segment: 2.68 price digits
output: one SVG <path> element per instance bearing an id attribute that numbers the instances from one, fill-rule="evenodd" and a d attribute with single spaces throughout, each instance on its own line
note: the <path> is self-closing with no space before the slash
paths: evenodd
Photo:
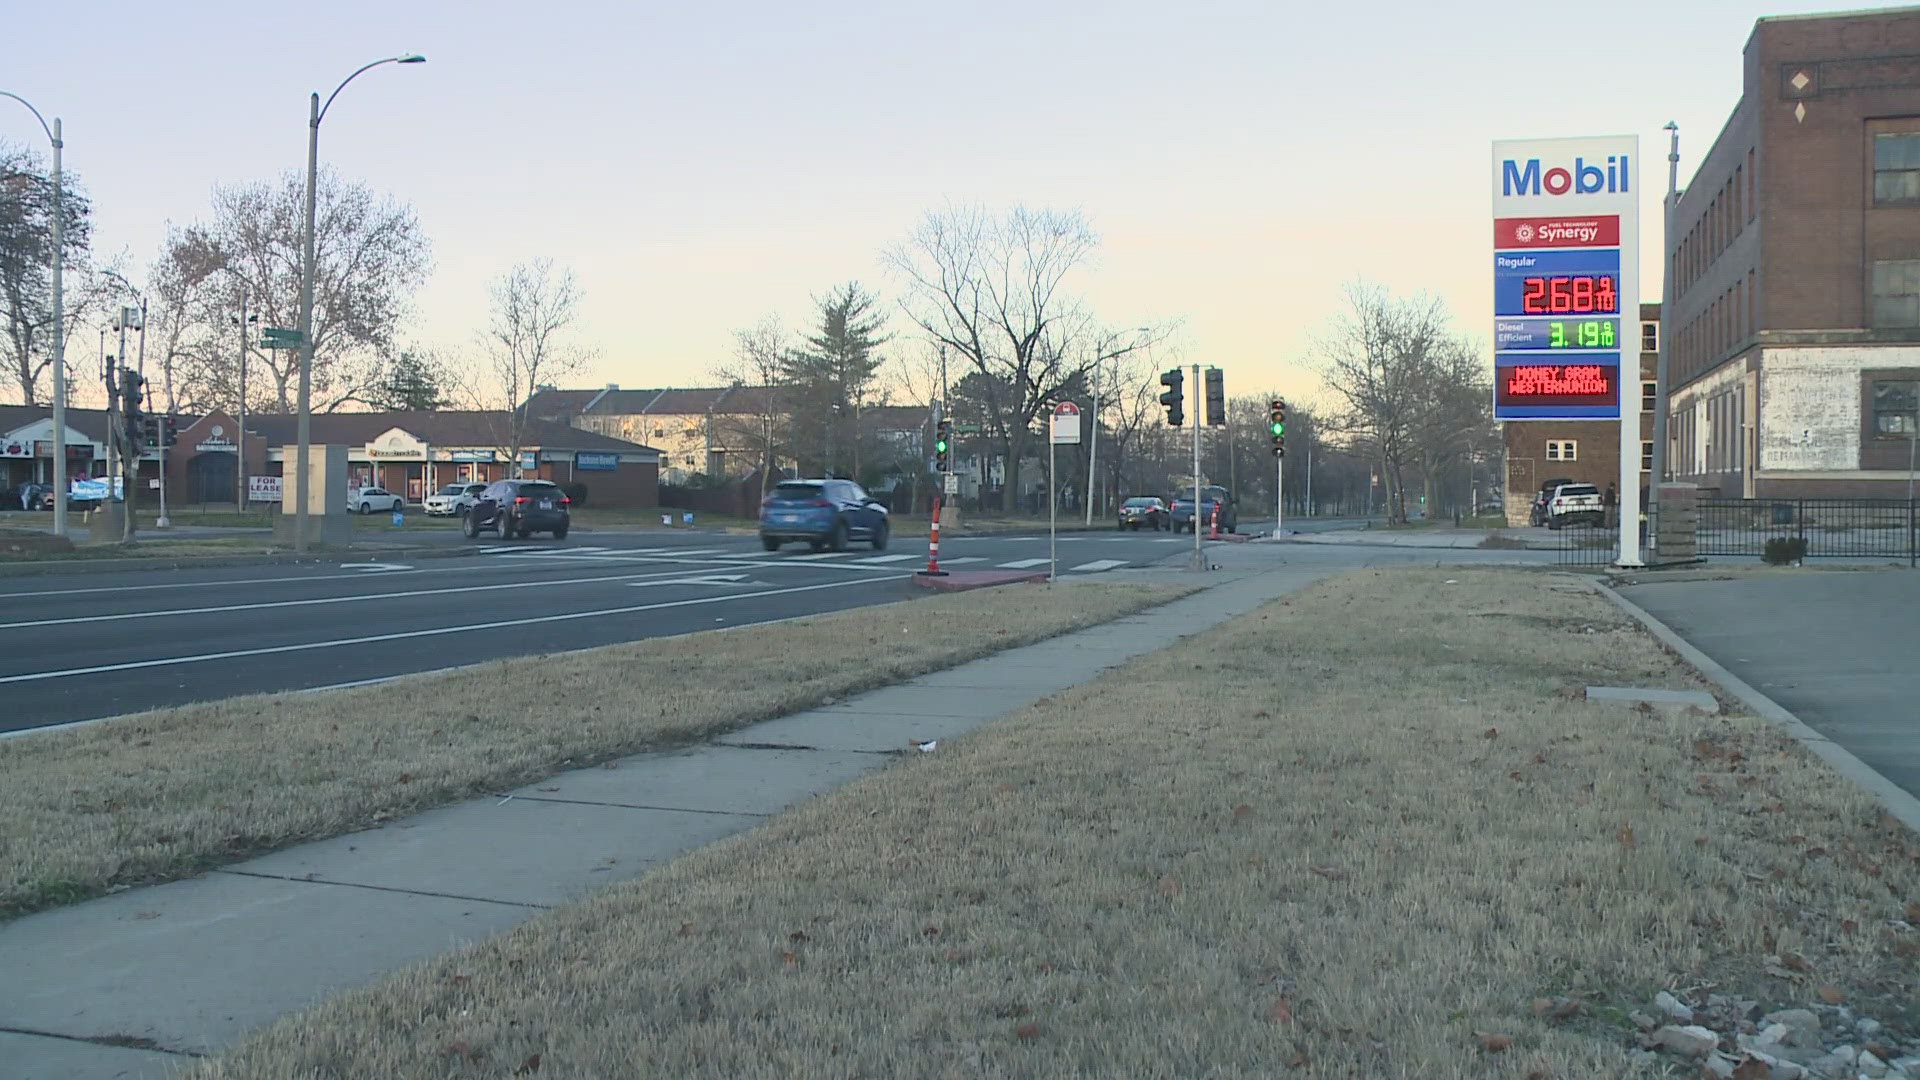
<path id="1" fill-rule="evenodd" d="M 1619 311 L 1616 281 L 1612 274 L 1539 277 L 1523 278 L 1523 314 L 1613 313 Z"/>

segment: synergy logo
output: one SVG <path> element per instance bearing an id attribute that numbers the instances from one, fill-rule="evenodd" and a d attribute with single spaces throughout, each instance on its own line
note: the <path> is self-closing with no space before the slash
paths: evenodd
<path id="1" fill-rule="evenodd" d="M 1610 247 L 1619 245 L 1619 217 L 1614 214 L 1577 218 L 1496 218 L 1494 224 L 1494 245 L 1496 249 L 1540 248 Z"/>
<path id="2" fill-rule="evenodd" d="M 1522 163 L 1512 159 L 1502 160 L 1502 196 L 1525 196 L 1578 194 L 1625 193 L 1629 191 L 1630 176 L 1629 155 L 1607 156 L 1605 167 L 1589 163 L 1582 157 L 1575 158 L 1571 169 L 1556 166 L 1543 170 L 1539 158 L 1531 158 Z"/>

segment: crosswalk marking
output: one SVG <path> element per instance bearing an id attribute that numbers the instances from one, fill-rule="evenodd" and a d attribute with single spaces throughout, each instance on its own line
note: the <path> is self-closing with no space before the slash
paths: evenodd
<path id="1" fill-rule="evenodd" d="M 889 554 L 858 559 L 854 561 L 865 564 L 875 564 L 890 563 L 920 558 L 921 556 L 914 554 Z"/>
<path id="2" fill-rule="evenodd" d="M 785 556 L 787 560 L 793 561 L 830 559 L 843 557 L 846 553 L 842 552 L 818 552 L 814 553 L 801 555 Z"/>
<path id="3" fill-rule="evenodd" d="M 956 565 L 988 561 L 984 557 L 970 556 L 965 557 L 949 558 L 944 558 L 940 560 L 942 565 Z"/>
<path id="4" fill-rule="evenodd" d="M 1102 559 L 1071 567 L 1070 571 L 1081 572 L 1097 572 L 1128 564 L 1126 560 L 1108 559 Z"/>
<path id="5" fill-rule="evenodd" d="M 1046 558 L 1032 558 L 1028 559 L 1011 561 L 998 564 L 999 568 L 1012 569 L 1024 569 L 1046 564 L 1052 561 Z"/>

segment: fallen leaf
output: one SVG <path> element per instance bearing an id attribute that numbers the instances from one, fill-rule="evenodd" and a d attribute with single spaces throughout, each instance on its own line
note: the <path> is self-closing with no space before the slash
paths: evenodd
<path id="1" fill-rule="evenodd" d="M 693 935 L 695 931 L 695 926 L 693 922 L 684 920 L 681 924 L 678 932 L 680 936 L 684 937 Z"/>
<path id="2" fill-rule="evenodd" d="M 1818 846 L 1813 846 L 1805 850 L 1804 857 L 1811 859 L 1825 857 L 1828 853 L 1826 848 Z"/>
<path id="3" fill-rule="evenodd" d="M 1021 1040 L 1029 1040 L 1036 1039 L 1042 1032 L 1041 1026 L 1034 1022 L 1026 1022 L 1017 1026 L 1015 1030 L 1016 1037 Z"/>
<path id="4" fill-rule="evenodd" d="M 1290 1069 L 1299 1069 L 1307 1067 L 1309 1063 L 1309 1059 L 1307 1055 L 1304 1051 L 1296 1051 L 1294 1055 L 1286 1063 L 1286 1067 Z"/>
<path id="5" fill-rule="evenodd" d="M 402 772 L 397 778 L 397 782 L 403 784 L 409 783 L 413 778 L 411 774 Z"/>
<path id="6" fill-rule="evenodd" d="M 1852 934 L 1858 931 L 1859 926 L 1857 921 L 1852 919 L 1844 919 L 1841 923 L 1841 928 L 1843 933 Z"/>
<path id="7" fill-rule="evenodd" d="M 1233 813 L 1234 820 L 1238 821 L 1243 820 L 1250 816 L 1252 812 L 1251 806 L 1245 803 L 1234 806 Z"/>
<path id="8" fill-rule="evenodd" d="M 795 931 L 789 934 L 789 941 L 796 944 L 803 944 L 810 940 L 807 934 L 803 931 Z"/>
<path id="9" fill-rule="evenodd" d="M 1823 1002 L 1829 1005 L 1839 1005 L 1846 1000 L 1846 993 L 1837 986 L 1825 985 L 1818 989 L 1817 994 Z"/>
<path id="10" fill-rule="evenodd" d="M 1544 997 L 1535 997 L 1530 1003 L 1530 1010 L 1535 1017 L 1545 1017 L 1553 1007 L 1552 999 Z"/>
<path id="11" fill-rule="evenodd" d="M 541 1054 L 533 1053 L 515 1070 L 515 1075 L 528 1075 L 539 1071 L 542 1058 Z"/>
<path id="12" fill-rule="evenodd" d="M 1810 965 L 1801 954 L 1787 952 L 1780 955 L 1782 965 L 1793 971 L 1803 973 L 1811 970 Z"/>
<path id="13" fill-rule="evenodd" d="M 1346 872 L 1333 867 L 1318 867 L 1308 866 L 1309 871 L 1328 880 L 1339 881 L 1347 880 L 1350 875 Z"/>
<path id="14" fill-rule="evenodd" d="M 1735 1068 L 1731 1075 L 1732 1080 L 1769 1080 L 1772 1074 L 1772 1066 L 1757 1057 L 1747 1056 Z"/>
<path id="15" fill-rule="evenodd" d="M 1483 733 L 1483 737 L 1490 739 L 1496 738 L 1500 730 L 1496 727 L 1490 727 Z"/>
<path id="16" fill-rule="evenodd" d="M 1920 923 L 1920 901 L 1911 901 L 1905 905 L 1905 915 L 1906 921 L 1913 923 Z"/>
<path id="17" fill-rule="evenodd" d="M 923 936 L 930 939 L 938 937 L 942 931 L 938 926 L 930 924 L 924 927 L 922 931 Z"/>
<path id="18" fill-rule="evenodd" d="M 1268 1017 L 1271 1022 L 1284 1025 L 1292 1023 L 1292 1016 L 1290 1000 L 1286 995 L 1281 995 L 1273 1002 L 1268 1011 Z"/>
<path id="19" fill-rule="evenodd" d="M 1512 1037 L 1503 1034 L 1478 1033 L 1477 1038 L 1482 1051 L 1498 1053 L 1509 1049 L 1512 1045 Z"/>
<path id="20" fill-rule="evenodd" d="M 471 976 L 463 974 L 455 974 L 450 977 L 449 981 L 454 985 L 463 985 L 471 980 Z"/>
<path id="21" fill-rule="evenodd" d="M 799 957 L 792 951 L 784 951 L 781 955 L 784 963 L 790 967 L 797 967 Z"/>
<path id="22" fill-rule="evenodd" d="M 1632 849 L 1636 846 L 1636 841 L 1634 831 L 1630 823 L 1623 823 L 1616 832 L 1616 839 L 1623 848 Z"/>
<path id="23" fill-rule="evenodd" d="M 1181 890 L 1178 880 L 1171 876 L 1163 876 L 1159 881 L 1158 886 L 1159 892 L 1166 897 L 1177 896 Z"/>

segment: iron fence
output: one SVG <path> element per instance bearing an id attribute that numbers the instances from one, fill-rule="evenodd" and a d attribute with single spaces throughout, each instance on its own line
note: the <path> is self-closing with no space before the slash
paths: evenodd
<path id="1" fill-rule="evenodd" d="M 1712 499 L 1698 502 L 1697 551 L 1701 555 L 1762 557 L 1769 539 L 1797 540 L 1804 543 L 1804 558 L 1898 558 L 1914 563 L 1920 550 L 1916 545 L 1916 509 L 1920 501 L 1881 499 Z"/>
<path id="2" fill-rule="evenodd" d="M 1619 535 L 1618 526 L 1587 524 L 1576 524 L 1563 527 L 1555 533 L 1560 545 L 1556 549 L 1556 564 L 1564 566 L 1591 568 L 1601 568 L 1612 564 L 1618 553 Z"/>

